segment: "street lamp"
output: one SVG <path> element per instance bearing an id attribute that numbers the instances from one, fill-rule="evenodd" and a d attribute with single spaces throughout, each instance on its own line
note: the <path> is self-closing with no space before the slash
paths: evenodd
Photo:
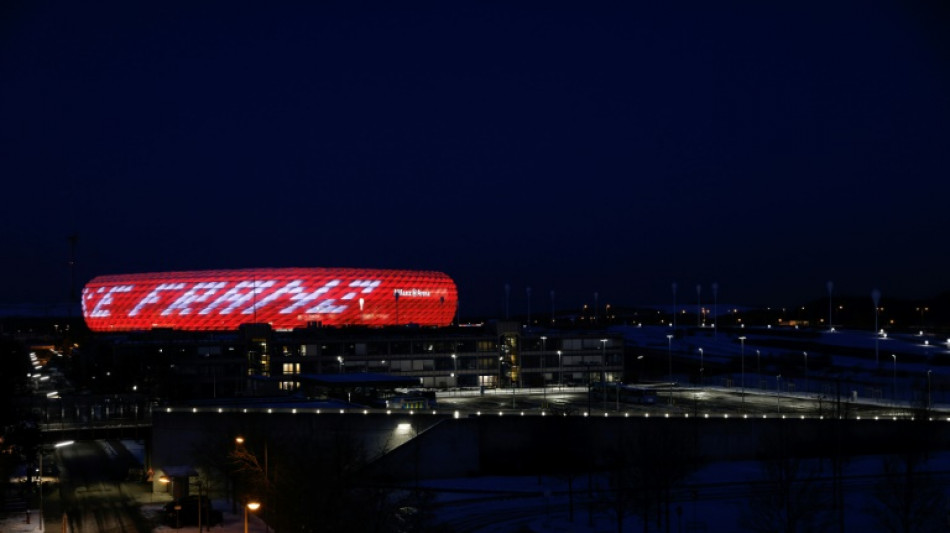
<path id="1" fill-rule="evenodd" d="M 922 333 L 924 329 L 924 313 L 930 310 L 929 309 L 928 307 L 922 307 L 924 306 L 920 307 L 917 307 L 916 310 L 919 311 L 921 317 L 920 322 L 920 329 Z"/>
<path id="2" fill-rule="evenodd" d="M 893 374 L 892 381 L 893 393 L 893 397 L 896 404 L 897 401 L 896 377 L 897 359 L 896 354 L 892 354 L 893 364 Z"/>
<path id="3" fill-rule="evenodd" d="M 173 507 L 176 512 L 176 529 L 180 529 L 180 513 L 181 507 L 178 503 Z M 166 493 L 169 485 L 171 483 L 171 479 L 164 475 L 159 477 L 159 482 L 163 484 L 166 488 Z"/>
<path id="4" fill-rule="evenodd" d="M 41 446 L 39 453 L 39 491 L 40 495 L 39 510 L 39 523 L 41 532 L 45 530 L 44 507 L 44 457 L 46 449 Z M 52 446 L 56 449 L 72 445 L 75 441 L 70 440 L 56 443 Z"/>
<path id="5" fill-rule="evenodd" d="M 230 493 L 232 513 L 237 513 L 237 499 L 236 495 L 237 489 L 237 483 L 236 474 L 233 470 L 230 474 Z M 236 455 L 243 446 L 245 441 L 244 436 L 239 435 L 234 438 L 235 444 L 235 448 L 233 453 Z"/>
<path id="6" fill-rule="evenodd" d="M 879 304 L 881 293 L 879 289 L 874 289 L 871 294 L 875 313 L 875 325 L 874 329 L 875 337 L 875 359 L 876 367 L 879 368 L 879 339 L 878 328 L 879 308 Z"/>
<path id="7" fill-rule="evenodd" d="M 762 383 L 762 353 L 757 350 L 755 352 L 755 374 L 759 381 L 759 385 L 763 384 Z M 760 386 L 755 388 L 761 388 Z"/>
<path id="8" fill-rule="evenodd" d="M 458 393 L 459 383 L 458 371 L 457 362 L 457 356 L 454 352 L 451 357 L 453 361 L 453 365 L 454 371 L 453 375 L 455 382 L 455 386 Z"/>
<path id="9" fill-rule="evenodd" d="M 500 389 L 503 383 L 503 356 L 499 356 L 498 361 L 499 361 L 498 384 L 497 384 Z"/>
<path id="10" fill-rule="evenodd" d="M 776 379 L 776 388 L 777 410 L 779 414 L 780 412 L 780 383 L 782 376 L 777 374 Z"/>
<path id="11" fill-rule="evenodd" d="M 257 511 L 260 507 L 260 503 L 255 501 L 251 501 L 245 505 L 244 514 L 244 533 L 248 533 L 248 511 Z"/>
<path id="12" fill-rule="evenodd" d="M 700 387 L 702 388 L 704 384 L 704 361 L 703 356 L 704 358 L 704 352 L 703 348 L 698 348 L 701 360 L 700 367 Z"/>
<path id="13" fill-rule="evenodd" d="M 545 344 L 547 338 L 546 336 L 541 336 L 542 347 L 540 360 L 541 380 L 543 400 L 542 401 L 542 406 L 546 408 L 546 381 L 544 371 Z"/>
<path id="14" fill-rule="evenodd" d="M 672 326 L 675 332 L 676 324 L 676 301 L 677 283 L 673 281 L 672 286 L 673 299 L 672 320 Z"/>
<path id="15" fill-rule="evenodd" d="M 605 354 L 606 344 L 608 339 L 604 338 L 605 339 L 600 339 L 602 346 L 602 361 L 601 384 L 603 391 L 602 390 L 603 408 L 605 412 L 607 409 L 607 393 L 606 370 L 606 352 Z"/>
<path id="16" fill-rule="evenodd" d="M 697 327 L 703 327 L 702 321 L 702 317 L 703 313 L 702 314 L 701 295 L 701 284 L 696 284 L 697 300 Z"/>
<path id="17" fill-rule="evenodd" d="M 714 298 L 713 315 L 713 321 L 714 339 L 717 333 L 718 309 L 718 283 L 712 283 L 712 289 Z"/>
<path id="18" fill-rule="evenodd" d="M 739 338 L 741 345 L 740 361 L 741 367 L 741 374 L 740 385 L 742 402 L 743 404 L 745 399 L 744 388 L 744 344 L 746 337 L 741 335 Z"/>
<path id="19" fill-rule="evenodd" d="M 833 282 L 829 280 L 826 285 L 828 293 L 828 305 L 829 313 L 828 311 L 829 322 L 828 324 L 829 328 L 829 332 L 834 330 L 833 326 L 832 315 L 832 302 Z"/>
<path id="20" fill-rule="evenodd" d="M 341 373 L 342 375 L 343 371 L 344 361 L 342 356 L 337 356 L 337 358 L 339 365 L 339 369 L 338 373 Z"/>
<path id="21" fill-rule="evenodd" d="M 673 334 L 667 335 L 668 343 L 668 362 L 669 384 L 669 404 L 671 407 L 673 403 L 672 396 L 673 383 L 672 364 L 672 357 L 671 346 Z M 675 282 L 674 284 L 674 295 L 675 293 Z"/>
<path id="22" fill-rule="evenodd" d="M 807 360 L 808 362 L 807 356 L 808 356 L 807 352 L 803 352 L 804 360 L 804 391 L 807 396 L 808 390 L 808 371 Z"/>
<path id="23" fill-rule="evenodd" d="M 563 385 L 563 381 L 562 358 L 562 351 L 558 349 L 557 353 L 558 357 L 558 371 L 559 369 L 558 376 L 559 374 L 558 380 L 559 390 Z"/>

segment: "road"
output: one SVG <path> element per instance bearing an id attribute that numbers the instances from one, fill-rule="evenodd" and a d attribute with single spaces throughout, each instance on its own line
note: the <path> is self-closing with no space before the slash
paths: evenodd
<path id="1" fill-rule="evenodd" d="M 79 441 L 57 450 L 62 469 L 59 494 L 51 497 L 45 513 L 47 521 L 50 525 L 55 523 L 58 530 L 64 514 L 68 533 L 148 533 L 152 529 L 141 516 L 136 501 L 124 492 L 122 484 L 130 467 L 136 466 L 134 460 L 116 441 Z"/>
<path id="2" fill-rule="evenodd" d="M 440 408 L 456 408 L 467 411 L 492 412 L 514 410 L 537 412 L 544 404 L 547 411 L 580 415 L 589 410 L 592 414 L 619 413 L 659 414 L 663 413 L 696 416 L 802 416 L 813 418 L 834 416 L 836 399 L 816 394 L 777 394 L 773 391 L 754 388 L 747 389 L 712 387 L 670 387 L 660 384 L 653 386 L 657 394 L 654 405 L 642 405 L 620 402 L 608 394 L 606 400 L 598 390 L 588 395 L 585 388 L 550 388 L 542 394 L 541 389 L 509 389 L 487 390 L 484 395 L 476 391 L 446 392 L 437 396 Z M 899 407 L 871 401 L 851 402 L 844 396 L 839 407 L 845 417 L 908 417 L 912 411 L 905 405 Z"/>

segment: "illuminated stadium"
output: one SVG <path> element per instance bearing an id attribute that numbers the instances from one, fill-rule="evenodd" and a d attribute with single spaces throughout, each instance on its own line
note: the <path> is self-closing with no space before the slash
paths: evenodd
<path id="1" fill-rule="evenodd" d="M 82 295 L 82 312 L 88 327 L 97 332 L 167 329 L 194 331 L 218 331 L 237 330 L 242 324 L 265 323 L 277 330 L 287 330 L 315 324 L 326 326 L 360 325 L 377 327 L 410 324 L 425 326 L 447 326 L 452 322 L 457 306 L 457 289 L 451 278 L 442 272 L 421 271 L 337 268 L 263 268 L 257 269 L 192 271 L 97 276 L 84 287 Z"/>

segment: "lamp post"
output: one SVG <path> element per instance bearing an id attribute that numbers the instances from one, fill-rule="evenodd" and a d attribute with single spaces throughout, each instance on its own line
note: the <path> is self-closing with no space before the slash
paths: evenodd
<path id="1" fill-rule="evenodd" d="M 759 385 L 763 384 L 762 383 L 762 352 L 756 349 L 755 354 L 755 373 L 759 380 Z M 761 388 L 760 386 L 755 388 Z"/>
<path id="2" fill-rule="evenodd" d="M 545 336 L 541 336 L 542 347 L 540 359 L 541 380 L 542 392 L 542 407 L 546 407 L 546 381 L 544 371 L 545 344 L 547 337 Z"/>
<path id="3" fill-rule="evenodd" d="M 338 369 L 338 373 L 342 374 L 343 372 L 344 361 L 342 356 L 337 356 L 338 364 L 339 364 Z"/>
<path id="4" fill-rule="evenodd" d="M 701 284 L 696 284 L 697 300 L 697 326 L 702 327 L 702 316 L 701 293 Z"/>
<path id="5" fill-rule="evenodd" d="M 673 335 L 668 333 L 667 337 L 668 341 L 668 363 L 669 385 L 669 404 L 671 407 L 673 403 L 672 396 L 673 383 L 672 364 L 672 357 L 671 346 Z M 675 282 L 674 284 L 674 295 L 675 293 Z"/>
<path id="6" fill-rule="evenodd" d="M 714 282 L 712 285 L 712 290 L 714 298 L 713 315 L 713 319 L 714 339 L 717 334 L 718 308 L 718 283 Z"/>
<path id="7" fill-rule="evenodd" d="M 808 356 L 807 352 L 803 352 L 804 360 L 804 392 L 807 396 L 808 390 L 808 371 L 807 360 L 808 362 L 807 356 Z"/>
<path id="8" fill-rule="evenodd" d="M 606 354 L 605 350 L 607 341 L 608 339 L 604 338 L 600 340 L 602 347 L 601 382 L 602 390 L 603 408 L 606 413 L 607 407 L 607 391 L 606 368 Z"/>
<path id="9" fill-rule="evenodd" d="M 892 385 L 894 402 L 896 403 L 897 401 L 896 377 L 897 359 L 896 354 L 892 354 L 893 364 L 893 370 Z"/>
<path id="10" fill-rule="evenodd" d="M 920 306 L 922 307 L 917 307 L 916 310 L 919 311 L 921 319 L 920 320 L 920 331 L 923 332 L 924 328 L 924 313 L 930 310 L 929 309 L 928 307 Z"/>
<path id="11" fill-rule="evenodd" d="M 498 360 L 499 362 L 498 383 L 498 388 L 501 388 L 503 380 L 503 356 L 499 356 Z"/>
<path id="12" fill-rule="evenodd" d="M 833 282 L 829 280 L 826 285 L 828 293 L 828 317 L 829 321 L 828 325 L 829 327 L 829 331 L 833 331 L 832 318 L 832 302 Z"/>
<path id="13" fill-rule="evenodd" d="M 562 351 L 558 349 L 557 353 L 558 357 L 558 385 L 560 390 L 563 385 L 562 355 Z"/>
<path id="14" fill-rule="evenodd" d="M 43 485 L 44 473 L 44 457 L 46 449 L 40 446 L 39 455 L 39 520 L 40 532 L 45 531 L 44 504 L 44 489 Z M 55 443 L 52 448 L 57 449 L 72 445 L 75 441 L 69 440 Z"/>
<path id="15" fill-rule="evenodd" d="M 453 363 L 453 371 L 454 369 L 453 375 L 455 383 L 454 384 L 457 390 L 456 391 L 458 394 L 459 382 L 457 362 L 457 356 L 454 352 L 451 356 Z"/>
<path id="16" fill-rule="evenodd" d="M 675 332 L 676 324 L 676 301 L 677 283 L 673 281 L 672 286 L 673 299 L 672 320 L 672 326 Z"/>
<path id="17" fill-rule="evenodd" d="M 248 533 L 248 515 L 249 511 L 257 511 L 260 507 L 260 503 L 255 501 L 251 501 L 246 503 L 244 510 L 244 533 Z"/>
<path id="18" fill-rule="evenodd" d="M 231 492 L 231 499 L 232 513 L 237 514 L 237 499 L 236 495 L 237 491 L 237 477 L 233 469 L 230 474 Z M 233 454 L 236 456 L 241 448 L 243 447 L 245 440 L 243 436 L 239 435 L 234 438 L 235 446 Z"/>
<path id="19" fill-rule="evenodd" d="M 198 533 L 201 533 L 203 522 L 206 529 L 210 532 L 211 528 L 210 519 L 211 501 L 210 492 L 208 495 L 209 501 L 209 505 L 207 509 L 205 508 L 203 503 L 204 491 L 204 486 L 200 478 L 195 483 L 198 488 L 198 505 L 197 509 Z"/>
<path id="20" fill-rule="evenodd" d="M 879 337 L 878 328 L 879 308 L 879 304 L 881 293 L 878 289 L 874 289 L 871 294 L 875 313 L 875 325 L 874 329 L 875 343 L 875 360 L 876 368 L 879 368 Z"/>
<path id="21" fill-rule="evenodd" d="M 779 375 L 776 376 L 776 388 L 777 410 L 779 414 L 780 412 L 780 382 L 782 377 L 780 373 Z"/>
<path id="22" fill-rule="evenodd" d="M 746 337 L 741 335 L 739 338 L 741 344 L 740 361 L 741 370 L 740 389 L 740 393 L 742 400 L 743 404 L 745 399 L 744 388 L 744 344 Z"/>
<path id="23" fill-rule="evenodd" d="M 175 504 L 174 509 L 176 512 L 176 529 L 180 529 L 180 512 L 181 508 L 180 504 Z M 164 475 L 159 478 L 159 482 L 163 484 L 166 488 L 167 493 L 167 488 L 171 482 L 171 479 Z"/>
<path id="24" fill-rule="evenodd" d="M 704 352 L 703 348 L 698 348 L 701 360 L 700 365 L 700 387 L 702 388 L 704 384 Z"/>

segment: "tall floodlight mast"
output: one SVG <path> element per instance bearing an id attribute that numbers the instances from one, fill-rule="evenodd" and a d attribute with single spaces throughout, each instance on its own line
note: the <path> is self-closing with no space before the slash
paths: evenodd
<path id="1" fill-rule="evenodd" d="M 875 360 L 876 366 L 879 366 L 879 338 L 880 336 L 878 328 L 878 323 L 879 305 L 881 294 L 880 290 L 876 289 L 873 289 L 871 295 L 874 306 L 875 318 L 874 336 L 875 340 Z"/>
<path id="2" fill-rule="evenodd" d="M 829 304 L 828 323 L 829 331 L 833 330 L 832 313 L 832 302 L 833 282 L 829 280 L 826 285 L 827 287 Z"/>
<path id="3" fill-rule="evenodd" d="M 676 303 L 677 283 L 673 281 L 672 286 L 673 299 L 672 318 L 672 326 L 675 331 L 676 325 Z"/>

